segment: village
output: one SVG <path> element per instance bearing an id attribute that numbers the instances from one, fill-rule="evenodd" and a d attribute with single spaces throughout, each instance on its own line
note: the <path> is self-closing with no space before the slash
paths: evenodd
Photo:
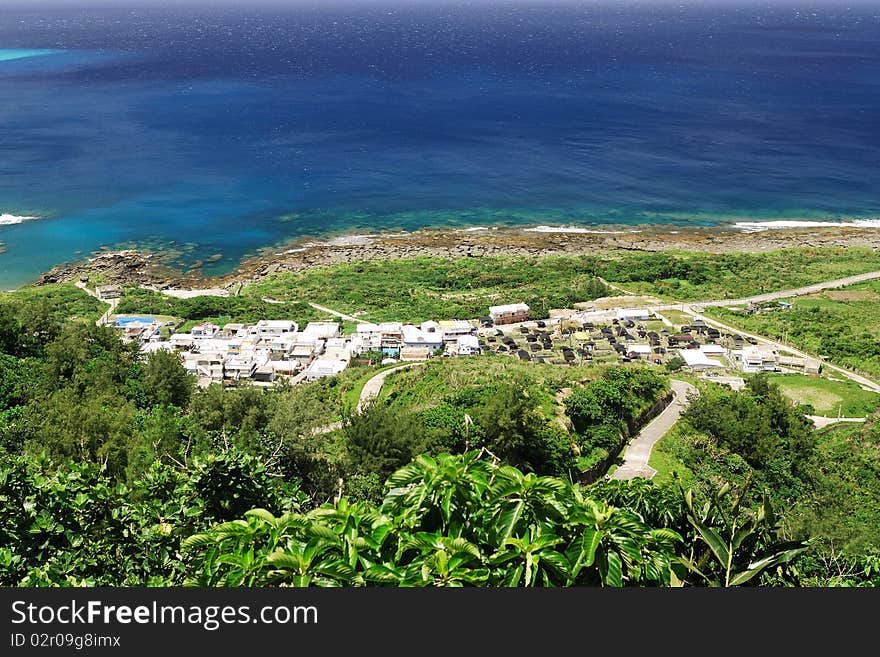
<path id="1" fill-rule="evenodd" d="M 723 331 L 696 317 L 677 316 L 689 322 L 676 324 L 656 309 L 623 307 L 551 309 L 546 319 L 534 319 L 527 303 L 516 303 L 489 307 L 487 316 L 473 319 L 442 319 L 420 323 L 359 321 L 347 335 L 339 321 L 312 321 L 301 327 L 295 320 L 260 320 L 254 323 L 197 323 L 187 332 L 175 332 L 175 323 L 144 315 L 106 315 L 102 323 L 116 327 L 124 341 L 137 343 L 144 354 L 162 350 L 178 353 L 186 370 L 197 378 L 199 385 L 248 383 L 269 387 L 283 380 L 295 384 L 339 374 L 353 364 L 387 364 L 425 361 L 432 358 L 500 354 L 526 361 L 565 366 L 588 364 L 605 365 L 636 362 L 698 372 L 705 376 L 736 380 L 735 374 L 763 372 L 794 372 L 818 376 L 823 366 L 820 360 L 796 356 L 758 343 L 754 338 Z M 116 289 L 99 290 L 105 300 L 116 295 Z"/>

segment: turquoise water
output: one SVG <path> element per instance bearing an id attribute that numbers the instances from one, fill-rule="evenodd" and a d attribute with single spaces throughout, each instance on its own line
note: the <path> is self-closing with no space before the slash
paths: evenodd
<path id="1" fill-rule="evenodd" d="M 12 50 L 8 49 L 0 49 L 0 62 L 19 59 L 57 54 L 59 50 L 41 49 L 16 49 Z"/>
<path id="2" fill-rule="evenodd" d="M 120 5 L 86 8 L 3 7 L 0 38 L 6 53 L 55 54 L 4 59 L 0 68 L 0 256 L 0 289 L 19 286 L 60 262 L 84 258 L 101 247 L 157 249 L 177 267 L 203 261 L 205 274 L 227 272 L 245 256 L 295 238 L 428 227 L 571 225 L 596 227 L 640 224 L 713 225 L 753 220 L 845 220 L 880 217 L 880 13 L 865 4 L 814 6 L 696 6 L 515 2 L 327 3 L 199 8 L 128 7 Z"/>

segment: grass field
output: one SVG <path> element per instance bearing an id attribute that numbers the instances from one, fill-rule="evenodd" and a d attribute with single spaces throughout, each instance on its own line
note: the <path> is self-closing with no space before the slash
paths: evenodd
<path id="1" fill-rule="evenodd" d="M 692 487 L 696 481 L 696 477 L 686 465 L 680 461 L 676 454 L 677 450 L 686 449 L 682 436 L 682 429 L 680 424 L 676 424 L 669 432 L 654 445 L 648 463 L 650 467 L 654 468 L 657 472 L 653 479 L 658 484 L 664 484 L 669 483 L 677 479 L 684 488 Z"/>
<path id="2" fill-rule="evenodd" d="M 792 288 L 866 272 L 880 270 L 880 253 L 867 248 L 796 248 L 750 254 L 744 253 L 709 254 L 663 252 L 626 257 L 606 266 L 604 278 L 633 292 L 651 294 L 674 300 L 691 301 L 739 297 Z"/>
<path id="3" fill-rule="evenodd" d="M 692 314 L 685 313 L 679 310 L 664 310 L 661 314 L 667 319 L 674 324 L 676 328 L 680 328 L 680 326 L 689 324 L 693 318 Z"/>
<path id="4" fill-rule="evenodd" d="M 498 382 L 508 382 L 518 377 L 524 378 L 531 382 L 532 388 L 539 396 L 540 406 L 548 417 L 554 417 L 557 404 L 555 396 L 561 389 L 586 382 L 594 378 L 601 372 L 601 368 L 587 366 L 573 367 L 520 361 L 515 356 L 487 356 L 465 358 L 438 358 L 430 360 L 422 367 L 403 370 L 390 376 L 383 387 L 379 399 L 397 406 L 405 406 L 409 408 L 422 408 L 438 403 L 445 395 L 468 388 L 480 389 Z"/>
<path id="5" fill-rule="evenodd" d="M 536 316 L 544 316 L 551 308 L 570 307 L 574 302 L 614 293 L 594 280 L 595 262 L 589 258 L 500 258 L 451 260 L 424 258 L 358 262 L 298 273 L 283 273 L 244 289 L 246 295 L 269 296 L 286 301 L 313 302 L 370 321 L 420 321 L 453 318 L 466 319 L 486 316 L 489 306 L 520 302 L 528 303 Z"/>
<path id="6" fill-rule="evenodd" d="M 795 374 L 786 374 L 782 375 L 772 375 L 768 378 L 778 385 L 787 396 L 800 404 L 811 404 L 819 416 L 836 417 L 840 414 L 844 417 L 865 417 L 877 409 L 880 404 L 880 394 L 864 390 L 852 381 L 838 381 Z"/>
<path id="7" fill-rule="evenodd" d="M 639 293 L 683 301 L 746 295 L 800 286 L 858 273 L 880 269 L 880 254 L 867 249 L 805 249 L 801 248 L 755 254 L 642 253 L 605 256 L 467 258 L 455 260 L 428 257 L 382 261 L 357 262 L 298 273 L 281 273 L 244 289 L 244 296 L 269 296 L 289 301 L 313 302 L 372 321 L 418 321 L 447 318 L 473 318 L 485 315 L 490 305 L 522 301 L 529 304 L 536 316 L 545 316 L 546 310 L 591 300 L 603 294 L 594 280 L 599 276 Z"/>

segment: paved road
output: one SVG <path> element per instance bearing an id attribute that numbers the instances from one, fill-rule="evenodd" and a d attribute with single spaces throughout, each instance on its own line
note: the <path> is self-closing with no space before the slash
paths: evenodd
<path id="1" fill-rule="evenodd" d="M 371 401 L 378 397 L 380 391 L 386 377 L 393 372 L 420 364 L 420 362 L 412 362 L 394 366 L 380 372 L 368 380 L 365 384 L 361 392 L 357 406 L 357 410 L 360 411 Z"/>
<path id="2" fill-rule="evenodd" d="M 340 318 L 358 323 L 367 323 L 366 320 L 360 319 L 331 309 L 311 302 L 308 302 L 310 306 L 316 309 Z"/>
<path id="3" fill-rule="evenodd" d="M 620 480 L 640 477 L 651 479 L 657 472 L 647 464 L 649 460 L 653 446 L 667 433 L 678 420 L 682 412 L 688 404 L 687 394 L 697 394 L 697 389 L 689 383 L 677 380 L 672 380 L 671 384 L 674 395 L 673 401 L 658 416 L 642 429 L 636 437 L 630 442 L 625 451 L 623 463 L 609 477 Z"/>
<path id="4" fill-rule="evenodd" d="M 757 295 L 740 299 L 732 299 L 716 300 L 693 304 L 705 306 L 725 306 L 745 304 L 752 302 L 756 303 L 812 294 L 825 290 L 848 286 L 863 282 L 880 278 L 880 271 L 874 271 L 830 281 L 823 282 L 802 287 Z"/>
<path id="5" fill-rule="evenodd" d="M 422 363 L 416 362 L 411 362 L 398 365 L 382 371 L 370 378 L 365 384 L 360 394 L 357 406 L 357 411 L 361 411 L 367 404 L 378 396 L 385 379 L 392 372 L 417 365 Z M 337 422 L 315 428 L 313 434 L 325 434 L 342 428 L 342 422 Z"/>
<path id="6" fill-rule="evenodd" d="M 724 306 L 745 305 L 751 302 L 757 303 L 813 294 L 824 290 L 844 287 L 871 280 L 880 279 L 880 271 L 874 271 L 848 277 L 818 283 L 802 287 L 761 294 L 747 297 L 732 299 L 718 299 L 692 302 L 659 304 L 649 307 L 653 310 L 670 310 L 679 309 L 687 305 L 700 307 L 713 306 Z"/>
<path id="7" fill-rule="evenodd" d="M 754 339 L 760 344 L 766 345 L 775 350 L 784 350 L 802 358 L 812 358 L 822 362 L 823 369 L 831 369 L 857 383 L 863 388 L 871 391 L 880 393 L 880 385 L 872 380 L 831 363 L 823 361 L 815 356 L 802 351 L 787 344 L 774 341 L 763 336 L 748 333 L 709 317 L 700 314 L 692 305 L 685 305 L 685 311 L 704 321 L 709 324 L 732 333 L 736 333 L 745 337 Z"/>

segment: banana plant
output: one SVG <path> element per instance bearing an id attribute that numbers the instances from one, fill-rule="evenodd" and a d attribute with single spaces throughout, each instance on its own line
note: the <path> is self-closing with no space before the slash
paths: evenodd
<path id="1" fill-rule="evenodd" d="M 754 583 L 760 574 L 772 568 L 786 566 L 806 550 L 809 543 L 802 541 L 783 541 L 779 539 L 780 526 L 766 491 L 759 507 L 754 512 L 741 506 L 748 486 L 748 482 L 729 503 L 727 498 L 731 491 L 730 485 L 726 484 L 698 509 L 695 505 L 693 491 L 689 490 L 683 494 L 688 522 L 694 527 L 697 540 L 691 544 L 690 554 L 680 557 L 684 566 L 710 587 L 731 587 Z"/>

